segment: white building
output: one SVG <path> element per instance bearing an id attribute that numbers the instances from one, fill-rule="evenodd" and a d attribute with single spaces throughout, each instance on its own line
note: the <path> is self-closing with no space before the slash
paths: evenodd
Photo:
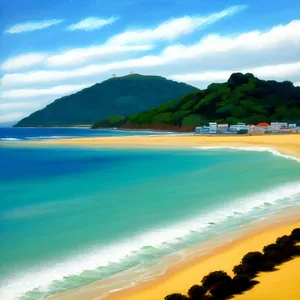
<path id="1" fill-rule="evenodd" d="M 196 127 L 195 132 L 195 134 L 201 134 L 203 130 L 202 131 L 202 127 Z"/>
<path id="2" fill-rule="evenodd" d="M 293 129 L 291 128 L 285 127 L 287 128 L 280 128 L 279 132 L 282 133 L 292 133 Z"/>
<path id="3" fill-rule="evenodd" d="M 244 123 L 239 123 L 236 125 L 230 125 L 230 131 L 233 132 L 238 132 L 240 130 L 249 130 L 249 127 Z"/>
<path id="4" fill-rule="evenodd" d="M 289 127 L 288 124 L 289 123 L 283 122 L 271 122 L 271 127 L 276 128 L 285 128 Z"/>
<path id="5" fill-rule="evenodd" d="M 218 133 L 227 133 L 229 130 L 229 125 L 227 124 L 219 124 L 218 123 L 217 128 Z"/>
<path id="6" fill-rule="evenodd" d="M 209 131 L 210 128 L 208 126 L 204 126 L 202 127 L 196 127 L 195 132 L 195 134 L 207 134 L 211 133 Z"/>
<path id="7" fill-rule="evenodd" d="M 215 122 L 210 122 L 209 125 L 209 133 L 214 133 L 212 134 L 217 133 L 218 128 L 218 124 Z"/>
<path id="8" fill-rule="evenodd" d="M 291 128 L 297 128 L 297 124 L 295 123 L 293 124 L 288 124 L 288 127 Z"/>

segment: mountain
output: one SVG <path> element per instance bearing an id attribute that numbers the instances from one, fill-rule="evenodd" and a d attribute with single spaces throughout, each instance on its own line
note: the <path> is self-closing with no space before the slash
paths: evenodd
<path id="1" fill-rule="evenodd" d="M 239 122 L 244 122 L 248 124 L 256 124 L 260 122 L 283 121 L 287 121 L 294 122 L 300 119 L 300 87 L 294 87 L 292 82 L 287 81 L 281 82 L 261 80 L 250 74 L 233 73 L 226 83 L 213 83 L 203 90 L 194 91 L 185 95 L 177 100 L 172 100 L 152 109 L 130 115 L 126 117 L 122 116 L 115 116 L 99 122 L 95 123 L 92 128 L 105 127 L 139 128 L 158 129 L 171 129 L 194 130 L 195 126 L 207 125 L 209 121 L 216 121 L 220 123 L 224 123 L 235 124 Z"/>
<path id="2" fill-rule="evenodd" d="M 137 74 L 132 74 L 122 77 L 116 77 L 97 84 L 71 95 L 60 98 L 48 105 L 43 109 L 35 112 L 17 123 L 15 127 L 57 126 L 68 126 L 88 124 L 92 124 L 97 120 L 106 118 L 112 115 L 129 115 L 141 111 L 149 109 L 154 106 L 160 105 L 165 102 L 171 99 L 176 99 L 190 92 L 198 90 L 196 88 L 184 83 L 180 83 L 157 76 L 145 76 Z"/>

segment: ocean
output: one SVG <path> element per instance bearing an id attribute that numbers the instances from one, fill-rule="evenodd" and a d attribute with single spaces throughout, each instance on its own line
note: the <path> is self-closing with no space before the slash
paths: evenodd
<path id="1" fill-rule="evenodd" d="M 72 148 L 23 145 L 0 141 L 0 195 L 0 299 L 41 299 L 51 295 L 102 280 L 106 285 L 103 289 L 103 296 L 110 291 L 152 278 L 165 271 L 168 256 L 174 261 L 185 258 L 186 250 L 206 243 L 215 237 L 221 237 L 281 211 L 300 209 L 300 181 L 299 162 L 267 152 L 230 149 L 160 149 L 106 149 Z M 34 137 L 42 136 L 38 129 L 31 129 Z M 108 283 L 110 278 L 119 278 Z M 27 139 L 19 135 L 17 139 Z M 75 136 L 69 133 L 65 136 Z"/>
<path id="2" fill-rule="evenodd" d="M 97 137 L 102 136 L 106 137 L 113 136 L 126 136 L 145 135 L 149 135 L 174 134 L 171 132 L 165 132 L 141 130 L 139 131 L 127 130 L 97 129 L 91 130 L 88 128 L 68 128 L 64 127 L 42 128 L 0 128 L 0 141 L 37 140 L 60 139 L 65 139 L 85 137 Z"/>

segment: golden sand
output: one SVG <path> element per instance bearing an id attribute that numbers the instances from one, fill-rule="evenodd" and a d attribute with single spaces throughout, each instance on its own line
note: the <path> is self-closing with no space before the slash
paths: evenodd
<path id="1" fill-rule="evenodd" d="M 54 140 L 30 142 L 27 144 L 42 145 L 49 145 L 74 146 L 97 147 L 140 148 L 168 148 L 173 147 L 177 148 L 198 147 L 214 146 L 251 147 L 264 147 L 273 148 L 284 154 L 292 155 L 300 157 L 300 134 L 286 134 L 284 135 L 261 135 L 257 136 L 241 135 L 229 135 L 202 136 L 198 135 L 182 136 L 141 136 L 119 137 L 107 137 L 85 138 L 80 138 L 60 140 Z"/>
<path id="2" fill-rule="evenodd" d="M 107 300 L 163 300 L 166 295 L 175 292 L 185 293 L 194 284 L 199 284 L 202 278 L 210 272 L 217 270 L 223 270 L 232 275 L 232 269 L 234 265 L 238 264 L 243 256 L 250 251 L 261 251 L 264 246 L 275 241 L 277 237 L 290 233 L 293 228 L 300 227 L 300 217 L 297 222 L 288 221 L 262 229 L 256 229 L 235 241 L 218 248 L 208 255 L 171 267 L 165 274 L 150 282 L 140 284 L 135 287 L 111 294 Z M 72 146 L 100 147 L 155 148 L 182 148 L 216 146 L 249 147 L 262 147 L 273 148 L 283 154 L 300 157 L 300 135 L 293 135 L 230 136 L 138 136 L 126 137 L 82 138 L 66 140 L 56 140 L 37 142 L 33 142 L 29 144 Z M 278 271 L 260 274 L 258 279 L 260 283 L 251 290 L 242 295 L 236 296 L 235 299 L 246 300 L 281 300 L 285 299 L 294 300 L 300 300 L 300 257 L 295 259 L 280 266 Z M 96 283 L 69 291 L 49 298 L 63 300 L 83 300 L 100 299 Z"/>

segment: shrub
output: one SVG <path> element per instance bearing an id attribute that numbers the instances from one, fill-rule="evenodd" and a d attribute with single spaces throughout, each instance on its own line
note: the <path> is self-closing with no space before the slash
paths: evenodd
<path id="1" fill-rule="evenodd" d="M 284 235 L 284 236 L 277 238 L 276 243 L 276 244 L 281 245 L 287 245 L 291 246 L 294 245 L 294 241 L 293 240 L 290 236 Z"/>
<path id="2" fill-rule="evenodd" d="M 234 266 L 233 270 L 234 274 L 239 275 L 245 276 L 249 278 L 254 278 L 257 274 L 257 269 L 250 265 L 246 264 L 241 264 Z"/>
<path id="3" fill-rule="evenodd" d="M 201 115 L 194 114 L 190 114 L 192 115 L 189 115 L 183 118 L 182 122 L 182 126 L 198 126 L 202 125 L 203 121 L 203 117 L 199 116 Z"/>
<path id="4" fill-rule="evenodd" d="M 276 266 L 275 262 L 270 260 L 266 260 L 264 264 L 262 266 L 261 271 L 273 271 L 275 270 L 275 266 Z"/>
<path id="5" fill-rule="evenodd" d="M 272 243 L 274 244 L 270 244 L 266 246 L 263 248 L 263 252 L 265 253 L 269 251 L 278 251 L 280 250 L 280 246 L 278 244 Z"/>
<path id="6" fill-rule="evenodd" d="M 300 228 L 297 228 L 293 230 L 291 234 L 291 237 L 293 241 L 300 242 Z"/>
<path id="7" fill-rule="evenodd" d="M 173 293 L 175 294 L 171 294 L 165 297 L 165 300 L 186 300 L 190 299 L 186 296 L 179 293 Z"/>
<path id="8" fill-rule="evenodd" d="M 276 241 L 276 245 L 277 243 L 280 247 L 280 249 L 286 256 L 286 258 L 291 258 L 295 253 L 296 249 L 295 245 L 295 241 L 293 240 L 291 236 L 284 235 L 286 236 L 279 237 Z"/>
<path id="9" fill-rule="evenodd" d="M 294 254 L 295 256 L 299 256 L 300 254 L 300 245 L 296 245 L 295 247 Z"/>
<path id="10" fill-rule="evenodd" d="M 252 288 L 252 287 L 259 282 L 252 280 L 248 277 L 247 276 L 237 275 L 232 280 L 232 291 L 234 294 L 238 294 L 248 290 Z"/>
<path id="11" fill-rule="evenodd" d="M 279 264 L 285 261 L 286 259 L 286 255 L 282 252 L 280 250 L 270 249 L 265 251 L 265 255 L 266 259 L 272 261 L 276 264 Z"/>
<path id="12" fill-rule="evenodd" d="M 170 112 L 166 112 L 164 113 L 160 113 L 154 116 L 153 121 L 152 119 L 152 123 L 156 123 L 161 124 L 159 123 L 168 124 L 172 124 L 172 118 L 171 120 L 172 113 Z"/>
<path id="13" fill-rule="evenodd" d="M 211 288 L 216 284 L 220 282 L 230 283 L 231 282 L 231 278 L 226 272 L 222 271 L 216 271 L 210 273 L 204 277 L 203 277 L 202 281 L 201 281 L 204 288 L 209 289 Z"/>
<path id="14" fill-rule="evenodd" d="M 258 271 L 261 270 L 261 266 L 265 263 L 266 259 L 264 255 L 260 252 L 248 252 L 242 259 L 242 264 L 245 264 L 251 266 L 256 270 Z"/>
<path id="15" fill-rule="evenodd" d="M 291 258 L 296 252 L 296 248 L 294 242 L 288 236 L 285 236 L 281 237 L 276 240 L 276 244 L 270 244 L 264 247 L 263 250 L 266 259 L 270 260 L 278 264 L 279 264 Z"/>
<path id="16" fill-rule="evenodd" d="M 225 299 L 232 295 L 233 294 L 231 282 L 221 281 L 217 283 L 210 289 L 210 293 L 214 298 L 219 299 Z"/>
<path id="17" fill-rule="evenodd" d="M 195 285 L 191 287 L 188 291 L 188 295 L 190 299 L 195 300 L 202 300 L 202 297 L 206 292 L 207 291 L 203 286 Z"/>

